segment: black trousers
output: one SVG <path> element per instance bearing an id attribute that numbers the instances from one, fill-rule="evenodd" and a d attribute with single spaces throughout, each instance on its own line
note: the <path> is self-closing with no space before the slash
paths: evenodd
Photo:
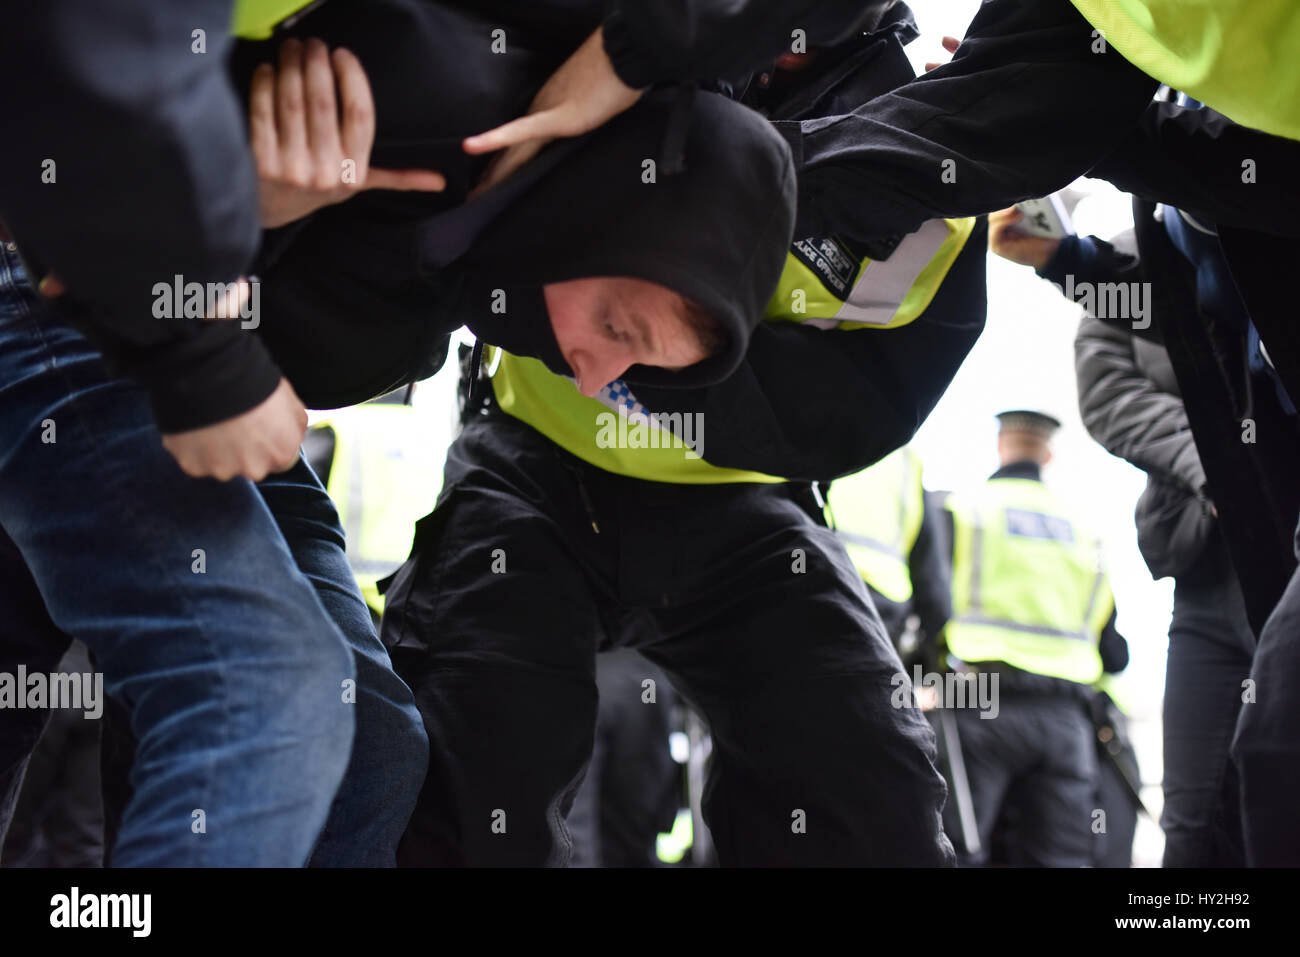
<path id="1" fill-rule="evenodd" d="M 977 855 L 962 855 L 963 866 L 982 866 L 988 863 L 995 833 L 1007 808 L 1013 806 L 1018 814 L 1010 830 L 1015 837 L 1004 842 L 1004 862 L 1016 866 L 1055 867 L 1083 867 L 1092 865 L 1096 849 L 1093 828 L 1097 794 L 1098 770 L 1092 723 L 1081 701 L 1063 697 L 1001 695 L 996 717 L 982 719 L 980 711 L 970 708 L 954 709 L 981 849 Z M 953 834 L 960 833 L 954 808 L 950 805 L 947 820 Z"/>
<path id="2" fill-rule="evenodd" d="M 1176 583 L 1170 628 L 1163 716 L 1164 803 L 1161 818 L 1165 839 L 1164 867 L 1241 867 L 1245 862 L 1236 770 L 1229 756 L 1229 748 L 1242 706 L 1244 683 L 1249 676 L 1256 641 L 1248 622 L 1244 600 L 1222 543 L 1216 534 L 1203 555 Z"/>
<path id="3" fill-rule="evenodd" d="M 103 865 L 105 834 L 103 809 L 100 792 L 100 743 L 101 721 L 85 718 L 82 710 L 52 709 L 44 732 L 31 755 L 8 835 L 4 840 L 3 866 L 30 867 L 99 867 Z M 84 645 L 75 641 L 54 669 L 60 672 L 87 673 L 94 670 Z"/>
<path id="4" fill-rule="evenodd" d="M 25 561 L 8 535 L 0 528 L 0 626 L 4 639 L 0 644 L 0 672 L 14 674 L 19 664 L 25 665 L 29 673 L 54 671 L 72 642 L 71 637 L 60 631 L 51 619 Z M 3 842 L 14 814 L 29 760 L 50 719 L 51 713 L 48 709 L 13 709 L 4 716 L 3 732 L 0 736 L 0 846 Z"/>
<path id="5" fill-rule="evenodd" d="M 1230 751 L 1240 777 L 1247 864 L 1254 866 L 1300 866 L 1300 819 L 1297 815 L 1297 770 L 1300 766 L 1300 705 L 1295 690 L 1300 678 L 1300 570 L 1296 570 L 1261 634 L 1250 674 L 1249 692 L 1243 704 Z"/>
<path id="6" fill-rule="evenodd" d="M 413 554 L 389 588 L 382 634 L 398 671 L 414 691 L 432 741 L 429 776 L 398 857 L 406 865 L 565 865 L 572 850 L 564 819 L 592 752 L 597 706 L 595 655 L 601 645 L 632 646 L 661 668 L 710 724 L 715 749 L 702 805 L 722 864 L 728 865 L 943 865 L 955 856 L 940 824 L 946 787 L 935 767 L 934 734 L 917 711 L 892 706 L 902 667 L 843 548 L 791 485 L 676 486 L 628 479 L 589 467 L 518 421 L 498 414 L 473 421 L 449 449 L 443 495 L 436 510 L 418 524 Z"/>

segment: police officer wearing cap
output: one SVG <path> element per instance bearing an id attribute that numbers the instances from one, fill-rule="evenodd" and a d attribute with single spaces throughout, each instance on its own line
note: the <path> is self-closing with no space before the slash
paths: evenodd
<path id="1" fill-rule="evenodd" d="M 1061 422 L 1039 411 L 1015 410 L 999 414 L 998 448 L 1001 466 L 978 490 L 951 495 L 945 506 L 953 528 L 953 616 L 944 633 L 950 663 L 956 671 L 973 673 L 993 697 L 992 707 L 971 694 L 956 714 L 980 846 L 966 854 L 963 864 L 985 864 L 991 834 L 1010 798 L 1022 809 L 1019 846 L 1012 850 L 1012 864 L 1061 867 L 1089 865 L 1095 836 L 1105 832 L 1104 812 L 1096 808 L 1097 761 L 1087 703 L 1092 685 L 1106 672 L 1117 672 L 1128 664 L 1127 644 L 1115 629 L 1114 603 L 1098 542 L 1081 517 L 1042 482 L 1041 469 L 1051 458 L 1050 440 Z M 949 833 L 956 833 L 956 820 L 950 816 Z"/>

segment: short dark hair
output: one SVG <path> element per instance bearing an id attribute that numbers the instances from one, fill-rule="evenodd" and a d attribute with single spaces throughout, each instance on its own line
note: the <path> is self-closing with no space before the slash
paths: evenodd
<path id="1" fill-rule="evenodd" d="M 690 298 L 682 296 L 683 307 L 681 317 L 687 326 L 694 332 L 697 341 L 708 358 L 723 353 L 730 341 L 730 335 L 721 321 L 713 314 Z"/>

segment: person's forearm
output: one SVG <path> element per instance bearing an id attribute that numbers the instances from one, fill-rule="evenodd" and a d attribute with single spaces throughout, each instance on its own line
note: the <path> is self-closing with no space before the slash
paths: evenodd
<path id="1" fill-rule="evenodd" d="M 1146 471 L 1183 486 L 1196 494 L 1206 483 L 1185 410 L 1179 397 L 1159 389 L 1135 362 L 1132 345 L 1124 334 L 1092 317 L 1083 318 L 1075 344 L 1077 385 L 1081 418 L 1090 436 L 1109 452 Z"/>
<path id="2" fill-rule="evenodd" d="M 1294 172 L 1300 165 L 1300 142 L 1273 136 L 1235 124 L 1214 110 L 1186 108 L 1165 102 L 1150 104 L 1141 121 L 1108 156 L 1090 170 L 1089 176 L 1106 179 L 1124 191 L 1156 203 L 1166 203 L 1207 222 L 1252 229 L 1279 236 L 1300 236 L 1300 190 L 1295 189 Z"/>
<path id="3" fill-rule="evenodd" d="M 741 77 L 771 63 L 780 54 L 790 52 L 798 39 L 809 46 L 834 44 L 875 21 L 889 4 L 884 0 L 715 0 L 653 0 L 610 0 L 603 28 L 606 49 L 617 74 L 630 87 L 643 88 L 659 82 Z"/>
<path id="4" fill-rule="evenodd" d="M 929 641 L 935 639 L 952 614 L 950 572 L 943 552 L 939 529 L 940 520 L 931 502 L 923 500 L 922 523 L 916 540 L 908 557 L 910 575 L 913 586 L 913 606 L 921 621 L 921 626 Z"/>
<path id="5" fill-rule="evenodd" d="M 256 182 L 242 115 L 225 73 L 224 55 L 229 43 L 231 0 L 117 0 L 112 4 L 56 0 L 7 6 L 0 21 L 0 62 L 22 81 L 0 114 L 0 214 L 31 265 L 56 274 L 71 297 L 95 308 L 95 319 L 136 343 L 160 344 L 172 337 L 176 327 L 153 317 L 154 284 L 182 275 L 185 282 L 228 282 L 246 273 L 259 239 Z"/>
<path id="6" fill-rule="evenodd" d="M 1052 259 L 1036 272 L 1040 276 L 1060 286 L 1064 286 L 1067 276 L 1073 276 L 1075 284 L 1086 282 L 1092 284 L 1137 282 L 1142 279 L 1140 260 L 1135 256 L 1121 252 L 1112 245 L 1093 236 L 1071 236 L 1063 239 Z"/>
<path id="7" fill-rule="evenodd" d="M 825 235 L 835 231 L 835 209 L 845 209 L 883 234 L 909 233 L 927 219 L 980 214 L 1054 192 L 1088 170 L 1119 143 L 1147 106 L 1157 84 L 1113 51 L 1093 53 L 1091 27 L 1066 0 L 991 0 L 981 7 L 953 60 L 845 116 L 802 123 L 801 235 Z"/>
<path id="8" fill-rule="evenodd" d="M 87 331 L 103 352 L 112 372 L 138 380 L 148 392 L 158 428 L 163 433 L 176 433 L 204 427 L 238 416 L 258 406 L 274 391 L 282 375 L 255 331 L 243 328 L 239 318 L 212 321 L 158 320 L 168 322 L 185 322 L 187 332 L 153 344 L 142 344 L 122 339 L 106 326 L 90 327 Z"/>

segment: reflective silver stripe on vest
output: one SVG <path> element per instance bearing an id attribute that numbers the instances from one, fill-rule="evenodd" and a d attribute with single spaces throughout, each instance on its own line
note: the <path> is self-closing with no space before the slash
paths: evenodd
<path id="1" fill-rule="evenodd" d="M 1104 572 L 1099 570 L 1095 575 L 1092 590 L 1089 598 L 1084 617 L 1085 629 L 1092 620 L 1093 615 L 1105 576 Z"/>
<path id="2" fill-rule="evenodd" d="M 836 535 L 848 543 L 867 548 L 898 560 L 903 560 L 904 558 L 900 547 L 893 547 L 869 536 L 836 528 Z"/>
<path id="3" fill-rule="evenodd" d="M 851 321 L 885 326 L 892 321 L 923 268 L 931 262 L 949 235 L 949 227 L 944 220 L 930 220 L 903 240 L 887 261 L 869 261 L 845 302 L 835 317 L 835 321 Z M 923 264 L 921 268 L 916 268 L 917 263 Z"/>
<path id="4" fill-rule="evenodd" d="M 982 608 L 981 580 L 983 537 L 984 533 L 981 518 L 977 511 L 974 517 L 975 521 L 972 526 L 971 555 L 971 570 L 968 600 L 972 611 Z"/>
<path id="5" fill-rule="evenodd" d="M 1006 619 L 1001 619 L 975 614 L 957 615 L 956 622 L 962 624 L 993 626 L 1019 632 L 1039 635 L 1047 637 L 1055 637 L 1092 641 L 1091 636 L 1085 631 L 1070 631 L 1043 626 L 1029 625 Z"/>

